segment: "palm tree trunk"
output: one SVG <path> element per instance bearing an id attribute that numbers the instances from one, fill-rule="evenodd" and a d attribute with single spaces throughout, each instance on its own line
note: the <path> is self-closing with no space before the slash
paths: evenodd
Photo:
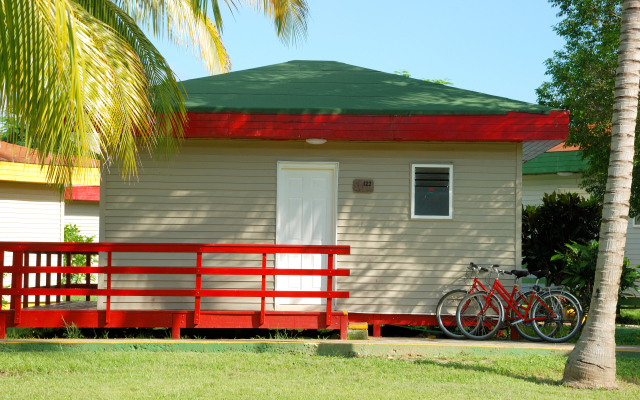
<path id="1" fill-rule="evenodd" d="M 621 33 L 614 98 L 611 151 L 600 235 L 600 244 L 593 293 L 587 323 L 580 339 L 570 354 L 566 364 L 563 379 L 569 386 L 583 388 L 615 388 L 616 361 L 615 356 L 615 312 L 623 261 L 627 229 L 634 151 L 634 140 L 637 115 L 640 73 L 640 0 L 625 0 L 623 4 Z"/>

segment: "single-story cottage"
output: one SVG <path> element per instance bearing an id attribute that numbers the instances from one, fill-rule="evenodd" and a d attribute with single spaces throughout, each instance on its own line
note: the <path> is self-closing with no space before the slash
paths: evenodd
<path id="1" fill-rule="evenodd" d="M 351 254 L 337 256 L 336 269 L 350 269 L 351 275 L 333 280 L 334 289 L 349 291 L 349 299 L 333 299 L 335 310 L 349 311 L 349 320 L 383 323 L 422 323 L 435 313 L 435 306 L 444 292 L 464 285 L 468 263 L 501 265 L 508 269 L 520 267 L 521 249 L 522 164 L 567 139 L 569 114 L 564 111 L 335 62 L 323 61 L 293 61 L 259 68 L 185 81 L 188 117 L 184 143 L 173 160 L 167 164 L 143 155 L 137 180 L 125 183 L 115 169 L 102 168 L 100 200 L 100 240 L 106 242 L 167 243 L 319 244 L 351 246 Z M 148 309 L 193 310 L 193 298 L 167 297 L 111 297 L 113 310 Z M 193 288 L 193 279 L 183 275 L 113 276 L 112 288 Z M 114 254 L 113 265 L 166 266 L 194 266 L 196 256 L 180 254 L 142 255 Z M 326 290 L 327 278 L 303 276 L 267 276 L 266 287 L 272 290 Z M 202 275 L 202 289 L 260 289 L 261 281 L 254 276 Z M 281 254 L 267 260 L 269 268 L 327 268 L 327 256 Z M 267 298 L 267 311 L 324 311 L 321 299 Z M 202 310 L 260 310 L 260 299 L 203 297 Z M 260 255 L 239 254 L 203 254 L 203 267 L 241 267 L 260 262 Z"/>

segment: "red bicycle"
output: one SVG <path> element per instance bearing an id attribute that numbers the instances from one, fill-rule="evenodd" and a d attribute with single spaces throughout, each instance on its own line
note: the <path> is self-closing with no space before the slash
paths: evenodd
<path id="1" fill-rule="evenodd" d="M 456 311 L 459 304 L 465 296 L 480 290 L 489 291 L 476 276 L 480 272 L 490 272 L 487 268 L 478 266 L 471 262 L 467 269 L 476 273 L 471 288 L 468 290 L 459 289 L 448 292 L 440 299 L 436 309 L 436 317 L 438 325 L 443 333 L 450 338 L 455 339 L 464 339 L 465 336 L 458 330 L 456 319 Z"/>
<path id="2" fill-rule="evenodd" d="M 504 274 L 513 275 L 518 279 L 533 273 L 538 279 L 548 275 L 548 271 L 511 271 L 499 270 L 496 265 L 492 266 L 497 275 L 490 292 L 484 290 L 468 294 L 459 304 L 456 311 L 456 320 L 459 332 L 469 339 L 478 340 L 489 339 L 497 333 L 505 322 L 511 325 L 520 333 L 528 326 L 540 338 L 547 341 L 557 343 L 564 342 L 572 338 L 580 331 L 582 320 L 582 310 L 578 301 L 571 295 L 561 290 L 550 290 L 538 296 L 539 287 L 534 285 L 534 290 L 526 294 L 520 293 L 516 283 L 510 294 L 500 282 L 499 276 Z M 505 318 L 505 305 L 510 312 L 509 318 Z"/>

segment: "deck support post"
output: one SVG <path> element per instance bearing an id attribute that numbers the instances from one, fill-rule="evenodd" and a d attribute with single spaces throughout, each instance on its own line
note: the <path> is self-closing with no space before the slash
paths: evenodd
<path id="1" fill-rule="evenodd" d="M 40 289 L 41 285 L 41 273 L 36 273 L 35 276 L 35 287 Z M 42 253 L 40 252 L 36 252 L 36 267 L 40 267 L 41 265 L 41 259 Z M 35 306 L 39 306 L 40 304 L 40 295 L 36 295 L 35 298 L 34 303 L 35 301 Z"/>
<path id="2" fill-rule="evenodd" d="M 380 315 L 378 314 L 374 314 L 373 321 L 373 337 L 381 337 L 381 328 Z"/>
<path id="3" fill-rule="evenodd" d="M 13 251 L 13 266 L 17 268 L 19 272 L 11 275 L 15 278 L 12 283 L 12 289 L 16 289 L 18 290 L 22 289 L 22 285 L 23 277 L 22 269 L 24 260 L 24 252 L 18 251 Z M 14 310 L 14 323 L 18 324 L 20 321 L 20 312 L 22 305 L 21 296 L 18 294 L 11 296 L 11 306 Z"/>
<path id="4" fill-rule="evenodd" d="M 261 302 L 260 321 L 260 325 L 264 325 L 265 321 L 265 297 L 261 297 Z M 263 271 L 266 271 L 267 263 L 267 254 L 263 252 L 262 257 L 262 267 Z M 263 292 L 266 291 L 266 275 L 262 275 L 261 282 L 261 289 Z"/>
<path id="5" fill-rule="evenodd" d="M 111 295 L 107 295 L 106 298 L 106 310 L 105 314 L 106 316 L 105 321 L 106 319 L 106 324 L 110 324 L 111 306 Z M 107 283 L 106 285 L 108 292 L 111 288 L 111 272 L 107 272 L 107 279 L 106 277 Z M 107 255 L 107 266 L 109 269 L 112 265 L 112 252 L 108 252 Z"/>
<path id="6" fill-rule="evenodd" d="M 0 314 L 0 339 L 6 339 L 6 319 L 5 314 Z"/>
<path id="7" fill-rule="evenodd" d="M 340 339 L 343 340 L 347 340 L 348 334 L 348 314 L 345 310 L 343 314 L 343 315 L 340 316 Z"/>
<path id="8" fill-rule="evenodd" d="M 517 331 L 512 327 L 510 329 L 510 340 L 513 341 L 517 341 L 521 338 L 520 337 Z"/>
<path id="9" fill-rule="evenodd" d="M 200 273 L 202 266 L 202 253 L 198 251 L 196 259 L 197 259 L 196 266 L 197 269 L 195 287 L 196 285 L 196 292 L 194 308 L 194 326 L 200 324 L 201 300 L 200 292 L 202 289 L 202 278 Z"/>
<path id="10" fill-rule="evenodd" d="M 4 300 L 2 296 L 2 290 L 4 283 L 4 274 L 0 272 L 0 276 L 2 280 L 2 282 L 0 282 L 0 311 L 2 308 L 3 303 L 4 305 Z M 0 250 L 0 267 L 5 267 L 4 258 L 4 253 L 6 253 L 2 250 Z"/>
<path id="11" fill-rule="evenodd" d="M 180 339 L 180 331 L 182 323 L 184 319 L 184 315 L 180 314 L 173 314 L 172 317 L 172 339 Z"/>
<path id="12" fill-rule="evenodd" d="M 26 288 L 27 289 L 29 288 L 30 274 L 25 269 L 25 273 L 21 274 L 22 277 L 24 281 L 23 284 L 22 288 Z M 30 256 L 30 252 L 25 252 L 22 267 L 29 267 Z M 23 305 L 22 308 L 28 308 L 29 306 L 28 295 L 23 295 L 22 298 Z"/>
<path id="13" fill-rule="evenodd" d="M 71 273 L 66 273 L 65 276 L 66 280 L 65 284 L 65 288 L 70 288 L 71 284 Z M 71 267 L 72 265 L 71 252 L 66 252 L 66 265 L 67 267 Z M 71 296 L 70 295 L 66 295 L 65 301 L 68 302 L 72 301 L 71 300 Z"/>

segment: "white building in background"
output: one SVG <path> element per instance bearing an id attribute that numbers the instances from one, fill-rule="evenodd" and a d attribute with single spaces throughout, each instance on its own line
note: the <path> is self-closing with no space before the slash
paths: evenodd
<path id="1" fill-rule="evenodd" d="M 76 224 L 85 236 L 95 236 L 94 241 L 99 241 L 99 210 L 100 174 L 98 165 L 88 167 L 85 173 L 78 174 L 83 178 L 73 182 L 74 186 L 66 191 L 64 197 L 45 182 L 46 170 L 40 168 L 38 156 L 28 152 L 26 148 L 0 141 L 0 241 L 59 242 L 64 240 L 64 224 Z M 6 255 L 5 262 L 9 265 L 12 260 Z"/>
<path id="2" fill-rule="evenodd" d="M 588 193 L 579 187 L 583 177 L 580 171 L 587 168 L 587 162 L 582 160 L 582 152 L 575 147 L 564 148 L 562 143 L 533 159 L 523 164 L 522 173 L 522 205 L 541 205 L 543 194 L 552 192 L 563 193 L 574 192 L 589 198 Z M 631 265 L 640 265 L 640 227 L 634 219 L 629 219 L 625 255 L 630 261 Z"/>

